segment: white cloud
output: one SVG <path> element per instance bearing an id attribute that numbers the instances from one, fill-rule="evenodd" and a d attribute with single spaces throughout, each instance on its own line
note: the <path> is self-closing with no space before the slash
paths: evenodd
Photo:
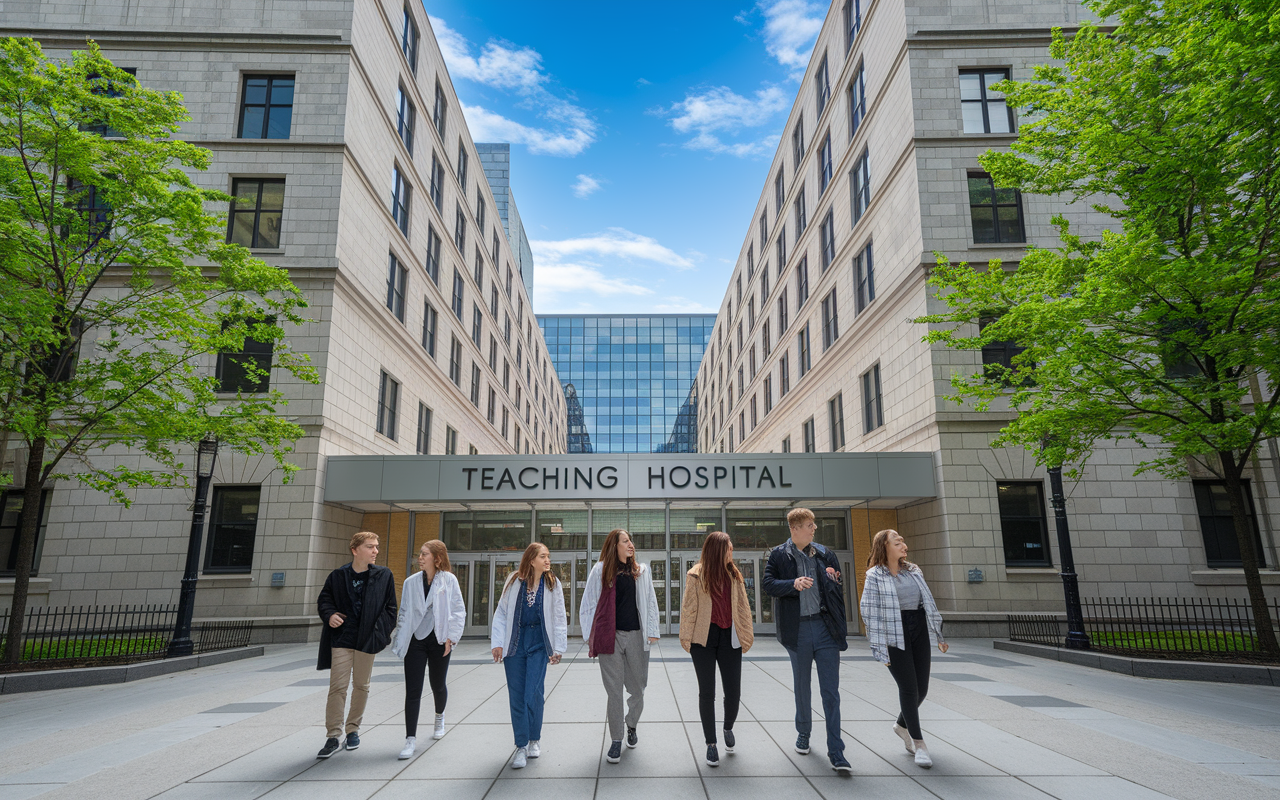
<path id="1" fill-rule="evenodd" d="M 595 192 L 602 188 L 600 181 L 589 175 L 583 174 L 579 174 L 576 181 L 571 188 L 575 196 L 579 198 L 584 198 Z"/>
<path id="2" fill-rule="evenodd" d="M 717 313 L 717 309 L 706 306 L 697 301 L 679 296 L 665 297 L 663 302 L 653 306 L 653 313 L 680 314 L 694 314 Z"/>
<path id="3" fill-rule="evenodd" d="M 593 266 L 571 263 L 549 264 L 538 263 L 535 269 L 535 293 L 560 294 L 570 294 L 587 292 L 603 296 L 614 296 L 621 295 L 644 296 L 653 294 L 653 290 L 623 278 L 608 277 Z"/>
<path id="4" fill-rule="evenodd" d="M 763 32 L 766 51 L 783 66 L 789 68 L 793 78 L 801 77 L 808 63 L 816 37 L 821 29 L 827 9 L 823 4 L 806 2 L 802 0 L 776 0 L 776 2 L 761 2 L 756 6 L 764 14 L 765 22 Z"/>
<path id="5" fill-rule="evenodd" d="M 542 56 L 534 49 L 492 39 L 482 47 L 478 56 L 472 54 L 472 44 L 439 17 L 429 17 L 451 76 L 468 80 L 521 97 L 521 106 L 534 109 L 538 115 L 552 123 L 551 128 L 531 127 L 479 106 L 464 106 L 463 111 L 475 141 L 505 141 L 528 146 L 531 153 L 561 156 L 578 155 L 596 140 L 598 125 L 585 110 L 548 90 L 550 75 L 543 69 Z"/>
<path id="6" fill-rule="evenodd" d="M 745 158 L 772 154 L 778 142 L 777 135 L 769 135 L 757 140 L 733 142 L 722 141 L 721 135 L 736 135 L 744 128 L 757 127 L 769 124 L 775 115 L 789 106 L 790 98 L 778 87 L 769 87 L 756 91 L 753 97 L 743 97 L 723 85 L 687 94 L 685 99 L 659 112 L 670 117 L 672 128 L 679 133 L 696 135 L 685 143 L 686 148 L 727 154 Z"/>
<path id="7" fill-rule="evenodd" d="M 584 237 L 556 241 L 540 240 L 530 242 L 540 275 L 543 263 L 558 264 L 564 257 L 587 255 L 617 257 L 650 261 L 682 269 L 691 269 L 694 265 L 692 261 L 681 256 L 652 238 L 633 233 L 623 228 L 611 228 L 607 232 Z"/>

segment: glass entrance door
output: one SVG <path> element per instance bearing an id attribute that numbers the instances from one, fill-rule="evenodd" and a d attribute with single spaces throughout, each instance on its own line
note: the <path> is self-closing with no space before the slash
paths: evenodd
<path id="1" fill-rule="evenodd" d="M 663 635 L 677 632 L 678 624 L 673 628 L 670 623 L 671 599 L 671 578 L 667 563 L 666 553 L 662 551 L 637 551 L 635 555 L 637 562 L 648 567 L 650 571 L 658 606 L 660 627 L 658 632 Z"/>
<path id="2" fill-rule="evenodd" d="M 464 631 L 465 635 L 487 635 L 490 631 L 490 622 L 509 576 L 519 568 L 521 554 L 510 553 L 457 555 L 452 567 L 459 580 L 467 606 L 467 619 Z M 577 610 L 580 605 L 588 569 L 587 553 L 555 551 L 552 555 L 552 569 L 560 582 L 565 595 L 566 611 L 570 637 L 579 635 Z"/>

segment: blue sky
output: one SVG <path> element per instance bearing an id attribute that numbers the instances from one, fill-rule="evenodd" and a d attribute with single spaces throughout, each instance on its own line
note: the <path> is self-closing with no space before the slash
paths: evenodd
<path id="1" fill-rule="evenodd" d="M 424 0 L 475 141 L 512 141 L 512 188 L 536 257 L 534 309 L 539 313 L 647 313 L 714 312 L 719 305 L 827 6 L 802 0 L 763 0 L 756 4 L 700 0 L 645 4 Z"/>

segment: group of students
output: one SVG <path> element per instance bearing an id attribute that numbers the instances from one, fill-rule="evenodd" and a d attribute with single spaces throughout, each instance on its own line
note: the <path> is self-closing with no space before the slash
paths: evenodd
<path id="1" fill-rule="evenodd" d="M 364 531 L 351 537 L 352 562 L 330 573 L 317 603 L 323 627 L 317 668 L 331 670 L 326 713 L 327 739 L 317 758 L 328 758 L 340 749 L 356 750 L 375 656 L 388 645 L 404 661 L 406 741 L 400 759 L 414 756 L 424 679 L 429 681 L 436 709 L 432 738 L 444 737 L 449 656 L 463 633 L 465 611 L 461 588 L 450 568 L 447 547 L 436 539 L 423 545 L 418 555 L 419 571 L 405 580 L 398 607 L 390 569 L 377 566 L 378 536 Z M 848 648 L 843 581 L 835 553 L 815 542 L 816 524 L 812 511 L 798 507 L 787 514 L 790 538 L 770 552 L 761 587 L 773 597 L 777 636 L 791 661 L 795 701 L 796 753 L 809 754 L 812 729 L 811 678 L 816 665 L 825 722 L 828 760 L 837 773 L 850 774 L 840 723 L 839 654 Z M 649 567 L 635 559 L 635 547 L 627 530 L 615 529 L 607 536 L 580 600 L 579 620 L 590 658 L 597 659 L 607 696 L 606 715 L 611 742 L 606 761 L 618 764 L 625 748 L 638 747 L 651 645 L 659 639 L 660 616 Z M 918 709 L 927 695 L 932 647 L 947 652 L 941 617 L 920 569 L 906 559 L 907 544 L 895 530 L 883 530 L 874 535 L 860 607 L 874 658 L 887 666 L 898 687 L 901 711 L 892 729 L 920 767 L 933 765 L 920 728 Z M 733 753 L 737 743 L 733 731 L 740 704 L 742 659 L 754 642 L 753 616 L 729 535 L 716 530 L 705 537 L 699 561 L 687 572 L 678 638 L 691 657 L 699 689 L 699 714 L 711 768 L 720 763 L 715 711 L 717 669 L 723 694 L 722 738 L 725 753 Z M 545 544 L 530 544 L 517 567 L 507 578 L 491 624 L 492 658 L 505 668 L 515 748 L 511 768 L 518 769 L 540 755 L 547 666 L 558 664 L 569 646 L 565 597 Z"/>

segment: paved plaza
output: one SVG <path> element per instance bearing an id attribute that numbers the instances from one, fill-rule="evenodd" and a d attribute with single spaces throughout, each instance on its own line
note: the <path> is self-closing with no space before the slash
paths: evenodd
<path id="1" fill-rule="evenodd" d="M 0 798 L 165 798 L 235 800 L 294 798 L 348 800 L 437 797 L 456 798 L 750 798 L 850 797 L 1102 800 L 1113 798 L 1280 798 L 1280 688 L 1147 680 L 993 651 L 988 640 L 959 641 L 945 657 L 935 654 L 934 679 L 922 716 L 935 767 L 918 769 L 890 728 L 897 695 L 887 670 L 870 659 L 863 640 L 854 639 L 842 665 L 843 725 L 854 777 L 836 777 L 823 754 L 819 703 L 815 706 L 815 751 L 806 757 L 795 754 L 790 667 L 782 647 L 766 635 L 746 657 L 736 751 L 713 769 L 705 765 L 692 663 L 671 636 L 655 646 L 639 745 L 615 765 L 606 763 L 605 697 L 597 667 L 575 641 L 569 658 L 548 670 L 543 755 L 520 772 L 506 766 L 513 752 L 503 669 L 489 662 L 486 641 L 465 641 L 457 650 L 449 675 L 448 734 L 437 742 L 426 737 L 413 760 L 396 760 L 404 737 L 402 665 L 387 652 L 378 657 L 359 750 L 318 762 L 328 673 L 315 672 L 315 645 L 274 646 L 262 657 L 133 683 L 0 697 Z M 422 734 L 430 735 L 431 707 L 427 693 Z"/>

